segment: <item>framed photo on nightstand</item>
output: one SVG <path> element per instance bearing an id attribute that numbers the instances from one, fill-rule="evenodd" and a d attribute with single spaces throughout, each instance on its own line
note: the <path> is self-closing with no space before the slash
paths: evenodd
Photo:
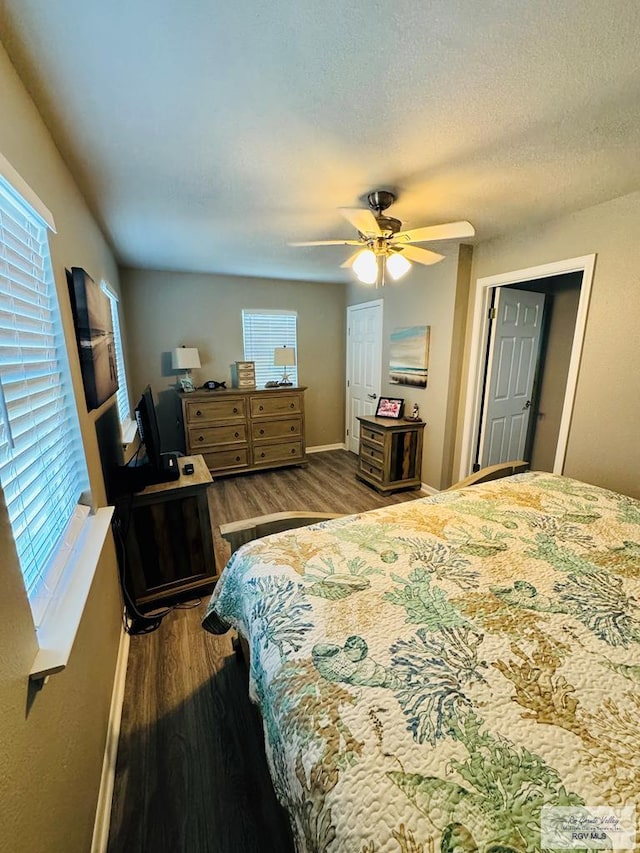
<path id="1" fill-rule="evenodd" d="M 402 417 L 404 406 L 404 398 L 396 398 L 380 397 L 378 401 L 376 412 L 376 416 L 396 419 L 400 419 Z"/>

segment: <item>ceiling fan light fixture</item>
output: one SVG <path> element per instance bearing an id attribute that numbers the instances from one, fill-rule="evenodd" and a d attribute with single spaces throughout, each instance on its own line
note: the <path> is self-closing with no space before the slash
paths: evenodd
<path id="1" fill-rule="evenodd" d="M 365 284 L 375 284 L 378 277 L 378 266 L 376 257 L 373 251 L 369 249 L 362 250 L 351 266 L 359 281 Z"/>
<path id="2" fill-rule="evenodd" d="M 392 252 L 386 260 L 386 269 L 390 276 L 394 281 L 398 281 L 400 279 L 411 269 L 411 263 L 401 254 L 397 252 Z"/>

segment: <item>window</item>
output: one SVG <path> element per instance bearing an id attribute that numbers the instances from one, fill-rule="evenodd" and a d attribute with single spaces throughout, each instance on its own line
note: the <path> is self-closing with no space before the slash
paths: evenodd
<path id="1" fill-rule="evenodd" d="M 103 289 L 109 298 L 110 303 L 115 345 L 116 363 L 119 387 L 116 393 L 116 399 L 120 422 L 124 439 L 132 421 L 127 382 L 118 307 L 118 297 L 107 284 L 103 284 Z"/>
<path id="2" fill-rule="evenodd" d="M 269 381 L 280 381 L 283 376 L 283 368 L 274 365 L 274 349 L 286 346 L 296 351 L 296 365 L 286 369 L 290 380 L 294 385 L 298 385 L 297 344 L 297 312 L 267 311 L 269 310 L 255 311 L 243 310 L 242 314 L 244 349 L 244 360 L 255 361 L 256 373 L 256 385 L 263 386 Z"/>
<path id="3" fill-rule="evenodd" d="M 0 174 L 0 478 L 20 564 L 35 623 L 38 627 L 73 546 L 75 535 L 90 509 L 78 505 L 82 494 L 88 487 L 88 478 L 50 259 L 46 222 Z"/>

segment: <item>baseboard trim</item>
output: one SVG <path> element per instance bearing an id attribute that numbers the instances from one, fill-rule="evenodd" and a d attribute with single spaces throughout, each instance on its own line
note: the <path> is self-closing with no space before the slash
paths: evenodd
<path id="1" fill-rule="evenodd" d="M 327 445 L 323 445 L 311 447 L 306 448 L 306 454 L 316 453 L 335 450 L 346 450 L 346 445 L 343 441 L 343 443 L 339 443 Z"/>
<path id="2" fill-rule="evenodd" d="M 126 678 L 130 638 L 129 634 L 123 630 L 121 635 L 115 671 L 102 771 L 94 827 L 91 849 L 91 853 L 106 853 L 108 842 L 113 793 L 114 787 L 117 755 Z"/>
<path id="3" fill-rule="evenodd" d="M 432 495 L 439 494 L 439 490 L 425 483 L 421 483 L 421 491 L 428 495 Z"/>

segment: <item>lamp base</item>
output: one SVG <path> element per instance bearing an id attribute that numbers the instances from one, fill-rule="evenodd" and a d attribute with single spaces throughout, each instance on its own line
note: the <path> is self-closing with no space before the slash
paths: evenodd
<path id="1" fill-rule="evenodd" d="M 178 380 L 178 384 L 180 389 L 183 393 L 187 393 L 194 392 L 196 389 L 194 384 L 188 372 Z"/>

